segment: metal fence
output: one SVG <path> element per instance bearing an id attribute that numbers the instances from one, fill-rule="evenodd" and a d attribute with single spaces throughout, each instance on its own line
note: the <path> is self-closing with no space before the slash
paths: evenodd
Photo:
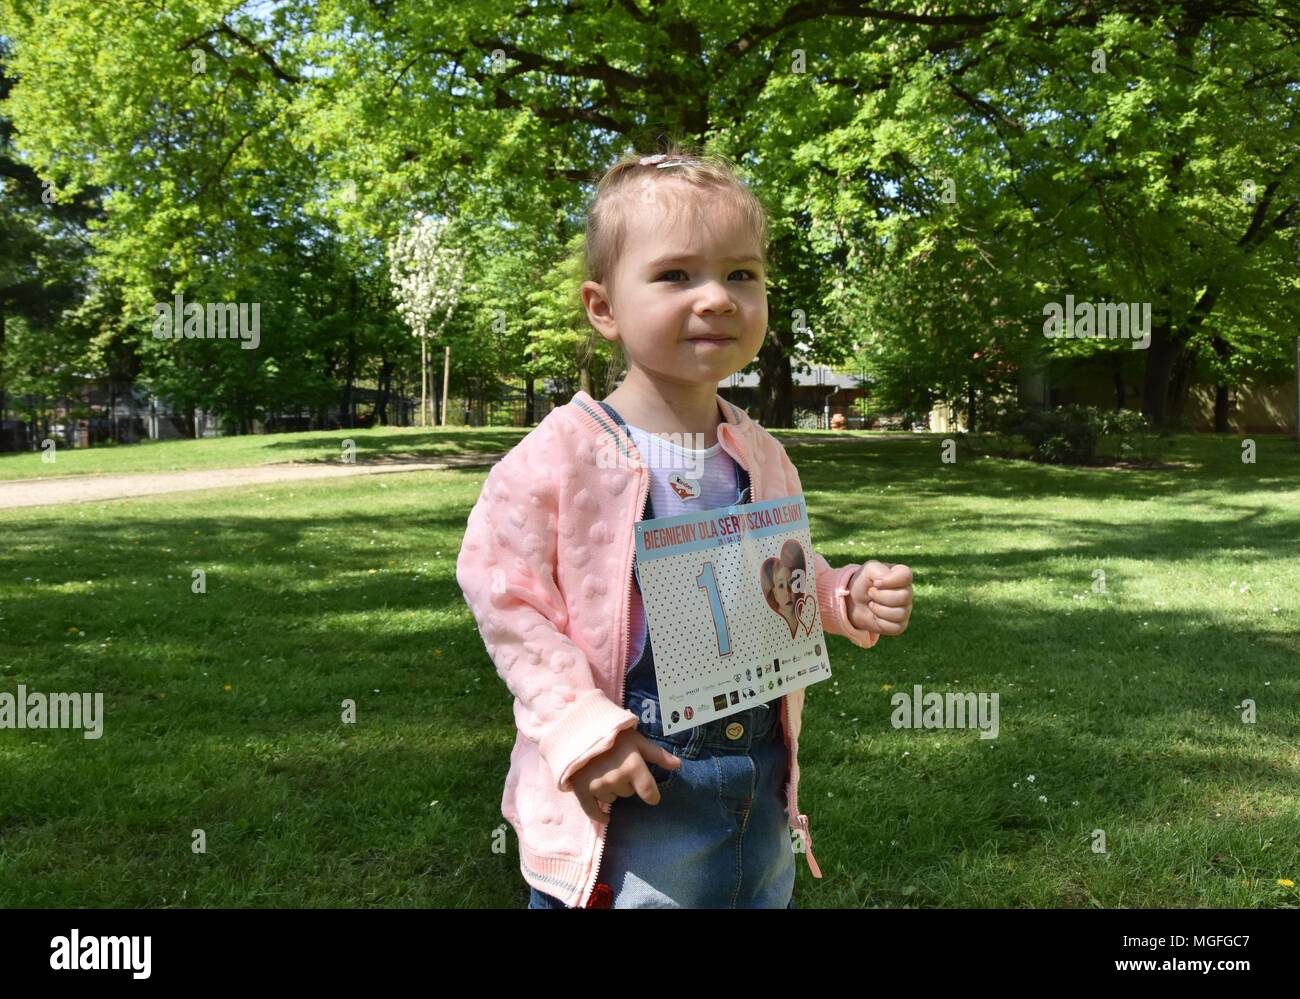
<path id="1" fill-rule="evenodd" d="M 532 422 L 528 421 L 528 408 L 526 399 L 515 399 L 499 401 L 464 401 L 460 410 L 461 424 L 472 427 L 527 427 L 541 422 L 555 407 L 553 399 L 540 397 L 534 399 Z"/>

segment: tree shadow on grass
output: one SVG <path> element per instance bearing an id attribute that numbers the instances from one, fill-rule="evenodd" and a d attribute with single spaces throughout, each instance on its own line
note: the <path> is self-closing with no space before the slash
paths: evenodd
<path id="1" fill-rule="evenodd" d="M 1066 557 L 1104 567 L 1109 559 L 1147 559 L 1173 563 L 1197 562 L 1227 553 L 1252 552 L 1252 560 L 1294 562 L 1300 555 L 1300 515 L 1283 517 L 1275 510 L 1242 512 L 1238 505 L 1226 509 L 1236 515 L 1229 520 L 1209 520 L 1192 516 L 1154 520 L 1139 524 L 1108 524 L 1098 517 L 1082 516 L 1068 520 L 1014 512 L 980 513 L 977 523 L 954 523 L 951 510 L 924 515 L 912 511 L 891 524 L 892 533 L 922 540 L 921 550 L 892 552 L 896 558 L 884 558 L 873 549 L 869 557 L 912 565 L 923 564 L 936 573 L 983 581 L 1006 582 L 1038 574 L 1060 576 L 1049 564 Z M 862 519 L 839 511 L 817 512 L 814 506 L 815 548 L 823 555 L 842 553 L 851 561 L 861 561 L 863 552 L 846 544 L 863 533 Z M 1021 533 L 1028 543 L 1023 549 L 951 552 L 953 537 L 968 531 L 997 532 L 1009 538 Z M 1032 546 L 1040 537 L 1058 534 L 1063 539 L 1051 549 Z M 924 539 L 943 539 L 943 546 L 927 546 Z M 1092 583 L 1090 575 L 1077 580 L 1080 589 Z"/>
<path id="2" fill-rule="evenodd" d="M 265 517 L 234 512 L 117 523 L 33 518 L 2 562 L 9 579 L 95 580 L 95 596 L 47 585 L 6 600 L 5 689 L 97 689 L 106 693 L 106 740 L 90 741 L 73 732 L 0 733 L 0 833 L 15 850 L 9 882 L 16 903 L 40 896 L 39 867 L 57 853 L 101 857 L 132 880 L 114 883 L 88 869 L 67 881 L 68 903 L 96 905 L 144 904 L 189 885 L 212 889 L 211 870 L 232 886 L 214 904 L 245 904 L 252 871 L 283 900 L 298 896 L 343 905 L 380 895 L 425 904 L 517 905 L 522 901 L 513 831 L 504 855 L 490 851 L 514 732 L 510 695 L 487 657 L 454 577 L 454 563 L 470 502 L 426 511 Z M 1049 759 L 1072 762 L 1095 822 L 1139 808 L 1154 816 L 1172 766 L 1280 794 L 1296 771 L 1238 757 L 1210 772 L 1206 759 L 1233 730 L 1234 705 L 1244 696 L 1259 698 L 1266 738 L 1296 736 L 1294 702 L 1268 700 L 1293 694 L 1298 644 L 1295 629 L 1264 634 L 1175 609 L 1135 610 L 1116 592 L 1113 604 L 1068 616 L 1025 602 L 972 600 L 971 586 L 1043 573 L 1061 551 L 1027 550 L 927 555 L 917 571 L 952 583 L 933 589 L 902 642 L 886 638 L 869 653 L 835 639 L 832 654 L 841 679 L 851 662 L 902 686 L 932 675 L 961 680 L 960 689 L 1004 691 L 1003 732 L 992 751 L 973 738 L 924 781 L 900 777 L 873 807 L 886 824 L 924 816 L 928 835 L 960 846 L 986 836 L 1013 848 L 1049 835 L 1040 816 L 1008 793 L 1011 781 Z M 1261 545 L 1261 511 L 1208 527 L 1191 517 L 1130 528 L 1086 519 L 1063 522 L 998 513 L 980 515 L 982 529 L 1060 531 L 1068 554 L 1086 561 L 1138 557 L 1184 561 Z M 825 691 L 812 689 L 804 733 L 805 800 L 818 802 L 819 860 L 833 860 L 851 819 L 818 797 L 819 768 L 850 767 L 858 774 L 896 763 L 892 729 L 866 757 L 839 760 Z M 163 841 L 186 857 L 190 829 L 215 829 L 227 846 L 211 852 L 207 876 L 164 856 Z M 951 529 L 950 518 L 907 507 L 900 525 L 924 538 Z M 829 549 L 859 528 L 848 514 L 813 512 Z M 415 539 L 393 570 L 370 543 L 374 530 L 389 538 Z M 840 861 L 889 886 L 888 859 L 843 854 Z M 214 565 L 205 597 L 189 593 L 189 568 Z M 357 727 L 340 722 L 345 697 L 358 703 Z M 70 623 L 87 632 L 85 646 L 65 633 Z M 108 633 L 122 651 L 94 651 Z M 282 824 L 286 812 L 320 832 Z M 1170 749 L 1151 750 L 1152 732 Z"/>
<path id="3" fill-rule="evenodd" d="M 528 429 L 502 429 L 498 430 L 379 431 L 371 430 L 337 431 L 322 433 L 314 437 L 299 437 L 289 440 L 267 442 L 265 449 L 270 453 L 277 451 L 298 451 L 308 448 L 321 449 L 320 462 L 337 463 L 342 449 L 342 442 L 350 438 L 355 441 L 357 462 L 374 461 L 388 455 L 403 455 L 412 460 L 437 460 L 457 453 L 503 454 L 520 442 Z"/>
<path id="4" fill-rule="evenodd" d="M 1300 489 L 1300 454 L 1287 439 L 1263 439 L 1254 465 L 1240 462 L 1240 449 L 1231 447 L 1232 442 L 1192 441 L 1182 457 L 1200 462 L 1201 468 L 1155 471 L 1044 465 L 1031 462 L 963 455 L 959 444 L 956 463 L 942 463 L 940 442 L 901 441 L 792 446 L 789 455 L 798 468 L 805 491 L 842 492 L 848 479 L 860 477 L 861 488 L 870 496 L 887 485 L 894 487 L 885 495 L 896 502 L 906 502 L 912 497 L 938 495 L 981 497 L 1036 497 L 1068 494 L 1075 503 L 1113 499 L 1161 498 L 1185 493 L 1218 492 L 1230 494 L 1243 491 L 1284 492 Z"/>

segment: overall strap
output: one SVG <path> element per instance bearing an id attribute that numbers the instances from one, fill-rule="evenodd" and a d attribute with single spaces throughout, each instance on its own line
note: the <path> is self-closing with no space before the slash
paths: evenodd
<path id="1" fill-rule="evenodd" d="M 733 462 L 736 474 L 737 493 L 738 499 L 736 500 L 737 504 L 743 504 L 751 501 L 748 496 L 748 492 L 750 487 L 750 477 L 748 471 L 743 468 L 739 462 Z"/>
<path id="2" fill-rule="evenodd" d="M 598 403 L 616 424 L 626 432 L 626 422 L 616 410 L 604 401 L 598 400 Z M 647 490 L 644 512 L 641 519 L 646 520 L 654 519 L 653 507 L 650 492 Z M 649 637 L 647 633 L 645 646 L 643 652 L 643 658 L 650 653 L 650 646 Z M 633 575 L 633 582 L 639 593 L 640 589 L 639 578 L 634 570 Z"/>
<path id="3" fill-rule="evenodd" d="M 598 401 L 598 403 L 613 420 L 620 426 L 626 426 L 625 421 L 617 411 L 605 401 Z"/>

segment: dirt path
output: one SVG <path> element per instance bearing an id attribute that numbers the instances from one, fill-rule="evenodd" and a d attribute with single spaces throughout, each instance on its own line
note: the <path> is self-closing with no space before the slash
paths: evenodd
<path id="1" fill-rule="evenodd" d="M 860 432 L 853 435 L 847 435 L 837 438 L 825 435 L 821 436 L 782 436 L 777 438 L 783 445 L 790 444 L 798 445 L 817 444 L 836 444 L 846 442 L 855 442 L 905 440 L 923 440 L 935 436 L 928 433 L 917 433 L 913 432 L 901 433 L 896 431 L 888 432 L 879 432 L 869 431 L 864 433 Z"/>
<path id="2" fill-rule="evenodd" d="M 0 481 L 0 510 L 27 507 L 101 501 L 170 493 L 397 472 L 440 470 L 459 467 L 489 467 L 503 455 L 478 452 L 469 452 L 435 462 L 409 458 L 393 458 L 349 465 L 289 462 L 225 469 L 203 469 L 169 472 L 71 475 Z M 829 437 L 801 437 L 792 435 L 781 439 L 787 445 L 840 443 Z M 877 438 L 860 435 L 839 440 L 916 439 L 925 435 L 891 433 Z"/>
<path id="3" fill-rule="evenodd" d="M 394 461 L 347 465 L 339 464 L 280 463 L 238 468 L 102 475 L 80 475 L 6 481 L 0 482 L 0 509 L 100 501 L 160 494 L 309 480 L 402 472 L 440 470 L 461 467 L 483 467 L 492 465 L 501 455 L 471 454 L 438 461 Z"/>

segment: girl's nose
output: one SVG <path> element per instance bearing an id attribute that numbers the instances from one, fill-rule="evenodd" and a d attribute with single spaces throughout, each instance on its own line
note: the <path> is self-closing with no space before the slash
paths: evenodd
<path id="1" fill-rule="evenodd" d="M 700 303 L 702 307 L 714 312 L 730 312 L 735 310 L 735 304 L 726 288 L 716 282 L 709 282 L 701 292 Z"/>

